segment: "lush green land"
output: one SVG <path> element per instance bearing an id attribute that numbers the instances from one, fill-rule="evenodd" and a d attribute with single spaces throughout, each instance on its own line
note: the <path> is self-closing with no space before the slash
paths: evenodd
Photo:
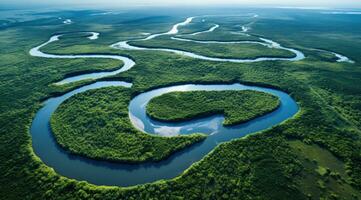
<path id="1" fill-rule="evenodd" d="M 52 129 L 56 139 L 61 146 L 73 153 L 96 159 L 137 163 L 135 162 L 154 161 L 158 161 L 167 157 L 176 151 L 189 146 L 206 138 L 206 135 L 195 134 L 188 136 L 167 137 L 153 136 L 138 131 L 133 127 L 128 118 L 128 107 L 132 94 L 130 89 L 113 87 L 96 90 L 91 90 L 73 97 L 61 105 L 54 114 L 51 120 Z"/>
<path id="2" fill-rule="evenodd" d="M 360 141 L 361 117 L 361 82 L 360 50 L 361 16 L 329 16 L 310 11 L 263 10 L 256 10 L 263 18 L 253 25 L 252 32 L 268 37 L 284 45 L 300 49 L 306 53 L 307 59 L 297 62 L 265 62 L 245 64 L 207 62 L 156 51 L 125 51 L 109 49 L 108 45 L 120 40 L 141 36 L 140 32 L 159 32 L 166 31 L 175 23 L 184 19 L 189 13 L 167 11 L 125 13 L 113 15 L 93 16 L 90 11 L 66 12 L 51 12 L 41 17 L 22 22 L 14 22 L 0 28 L 0 91 L 2 95 L 0 99 L 0 198 L 5 199 L 160 199 L 307 199 L 333 198 L 352 199 L 352 195 L 360 198 L 361 184 L 361 145 Z M 175 179 L 128 188 L 96 186 L 63 177 L 55 172 L 39 160 L 32 150 L 29 127 L 35 113 L 40 107 L 41 100 L 54 94 L 88 82 L 84 82 L 61 87 L 51 85 L 68 74 L 100 69 L 111 69 L 121 64 L 117 61 L 93 59 L 73 59 L 67 60 L 36 58 L 28 55 L 28 50 L 47 40 L 52 33 L 85 30 L 102 32 L 99 40 L 89 41 L 83 38 L 75 43 L 70 37 L 67 47 L 56 49 L 59 53 L 116 53 L 130 56 L 136 60 L 137 65 L 129 71 L 113 77 L 111 79 L 131 81 L 134 85 L 131 90 L 136 94 L 156 87 L 184 83 L 244 82 L 279 88 L 290 93 L 299 103 L 301 110 L 296 117 L 263 133 L 222 144 L 202 160 Z M 308 48 L 321 48 L 328 49 L 344 54 L 357 62 L 355 64 L 337 63 L 327 54 L 312 51 Z M 224 26 L 237 26 L 243 17 L 228 19 Z M 69 25 L 64 25 L 58 20 L 59 16 L 73 19 L 76 23 Z M 223 18 L 211 23 L 224 22 Z M 95 93 L 104 93 L 102 89 Z M 101 110 L 103 105 L 96 105 Z"/>
<path id="3" fill-rule="evenodd" d="M 223 114 L 225 117 L 224 125 L 236 125 L 250 120 L 275 110 L 280 104 L 279 100 L 274 96 L 265 93 L 252 91 L 197 91 L 193 92 L 174 92 L 165 94 L 155 98 L 150 101 L 147 107 L 147 113 L 149 116 L 158 120 L 167 121 L 183 121 L 193 119 L 199 117 L 203 117 L 218 114 Z"/>
<path id="4" fill-rule="evenodd" d="M 306 193 L 311 194 L 315 197 L 323 196 L 322 195 L 327 192 L 330 192 L 330 197 L 337 199 L 355 199 L 359 198 L 355 189 L 346 184 L 349 177 L 344 166 L 342 162 L 328 151 L 315 144 L 308 144 L 298 141 L 290 141 L 289 143 L 294 152 L 296 153 L 301 164 L 304 169 L 301 176 L 300 182 L 300 186 Z M 329 187 L 332 191 L 327 191 Z"/>

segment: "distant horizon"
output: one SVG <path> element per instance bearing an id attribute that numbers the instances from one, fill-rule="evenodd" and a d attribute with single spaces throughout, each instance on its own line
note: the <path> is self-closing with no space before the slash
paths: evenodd
<path id="1" fill-rule="evenodd" d="M 361 1 L 357 2 L 349 0 L 346 0 L 341 3 L 335 0 L 320 0 L 316 1 L 310 0 L 303 0 L 290 3 L 284 0 L 262 0 L 255 4 L 253 1 L 247 0 L 235 1 L 237 0 L 224 0 L 220 2 L 219 0 L 205 0 L 201 1 L 183 0 L 182 1 L 176 0 L 172 1 L 158 0 L 149 1 L 141 0 L 135 0 L 130 3 L 114 2 L 107 0 L 100 1 L 96 0 L 85 1 L 81 0 L 75 2 L 70 0 L 56 1 L 33 0 L 27 1 L 25 5 L 23 1 L 19 0 L 5 0 L 0 4 L 4 9 L 19 8 L 53 7 L 61 7 L 62 9 L 71 7 L 82 8 L 97 8 L 101 9 L 112 8 L 112 9 L 125 8 L 168 7 L 190 7 L 188 6 L 196 7 L 200 6 L 213 7 L 219 6 L 224 7 L 233 7 L 258 8 L 303 9 L 328 10 L 337 9 L 361 9 Z"/>

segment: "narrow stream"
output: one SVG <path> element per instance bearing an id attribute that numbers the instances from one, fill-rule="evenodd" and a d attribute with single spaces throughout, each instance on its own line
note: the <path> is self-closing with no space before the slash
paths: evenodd
<path id="1" fill-rule="evenodd" d="M 166 48 L 151 48 L 141 47 L 129 44 L 130 41 L 124 41 L 118 42 L 110 46 L 113 48 L 129 50 L 144 50 L 161 51 L 174 53 L 180 55 L 203 60 L 221 62 L 246 63 L 258 62 L 265 61 L 274 61 L 278 60 L 283 61 L 297 61 L 301 60 L 305 58 L 304 54 L 300 51 L 294 49 L 281 46 L 280 44 L 268 39 L 262 38 L 258 38 L 264 42 L 246 41 L 232 42 L 210 41 L 200 41 L 188 39 L 184 39 L 176 37 L 171 37 L 171 39 L 189 42 L 204 43 L 230 44 L 247 44 L 245 43 L 254 44 L 259 44 L 270 48 L 281 49 L 285 50 L 290 51 L 296 55 L 292 58 L 274 57 L 261 57 L 254 59 L 233 59 L 212 57 L 201 55 L 194 53 L 186 51 L 174 49 Z M 156 38 L 157 37 L 165 35 L 174 35 L 178 33 L 178 27 L 186 25 L 192 22 L 195 17 L 188 17 L 184 22 L 174 25 L 172 29 L 168 32 L 151 35 L 146 38 L 137 40 L 131 40 L 134 41 L 144 41 Z M 213 32 L 219 25 L 215 28 L 212 28 L 206 32 Z M 197 34 L 201 34 L 203 32 L 196 32 Z"/>

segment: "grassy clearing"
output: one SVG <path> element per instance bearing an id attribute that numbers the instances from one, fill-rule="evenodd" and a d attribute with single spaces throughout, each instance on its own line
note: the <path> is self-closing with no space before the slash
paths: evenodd
<path id="1" fill-rule="evenodd" d="M 309 197 L 316 199 L 325 198 L 334 198 L 336 197 L 342 199 L 357 199 L 361 197 L 361 193 L 353 188 L 349 186 L 350 181 L 350 177 L 347 175 L 344 163 L 337 158 L 328 151 L 314 144 L 307 144 L 300 141 L 290 141 L 289 143 L 291 147 L 297 154 L 302 165 L 305 169 L 303 173 L 301 174 L 300 185 L 303 190 L 305 190 Z"/>

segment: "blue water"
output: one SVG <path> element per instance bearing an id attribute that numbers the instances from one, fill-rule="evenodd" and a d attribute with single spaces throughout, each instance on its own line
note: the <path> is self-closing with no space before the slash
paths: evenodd
<path id="1" fill-rule="evenodd" d="M 251 133 L 264 130 L 280 123 L 296 114 L 298 110 L 296 102 L 286 93 L 276 90 L 266 88 L 249 86 L 239 84 L 227 85 L 185 85 L 168 87 L 154 90 L 141 94 L 133 99 L 129 106 L 129 113 L 131 120 L 136 127 L 151 134 L 167 135 L 188 134 L 198 132 L 205 133 L 209 135 L 206 140 L 182 151 L 176 153 L 169 158 L 158 163 L 145 163 L 136 165 L 115 163 L 94 160 L 85 158 L 81 156 L 72 155 L 62 149 L 55 141 L 50 126 L 50 117 L 59 105 L 67 99 L 76 94 L 92 89 L 114 86 L 121 87 L 131 87 L 131 83 L 119 82 L 115 81 L 113 82 L 99 82 L 82 87 L 57 98 L 52 98 L 44 102 L 43 108 L 39 110 L 34 119 L 31 127 L 31 131 L 34 151 L 42 160 L 47 165 L 53 168 L 57 173 L 70 178 L 87 181 L 94 184 L 103 185 L 129 186 L 139 184 L 153 182 L 162 179 L 168 179 L 176 177 L 189 167 L 195 162 L 200 160 L 220 143 L 245 136 Z M 145 114 L 145 108 L 150 99 L 165 93 L 176 91 L 194 91 L 197 90 L 250 90 L 266 92 L 276 96 L 280 99 L 281 105 L 276 111 L 246 123 L 237 126 L 229 127 L 223 127 L 222 124 L 224 117 L 218 115 L 206 118 L 191 121 L 183 123 L 165 123 L 152 120 Z"/>

